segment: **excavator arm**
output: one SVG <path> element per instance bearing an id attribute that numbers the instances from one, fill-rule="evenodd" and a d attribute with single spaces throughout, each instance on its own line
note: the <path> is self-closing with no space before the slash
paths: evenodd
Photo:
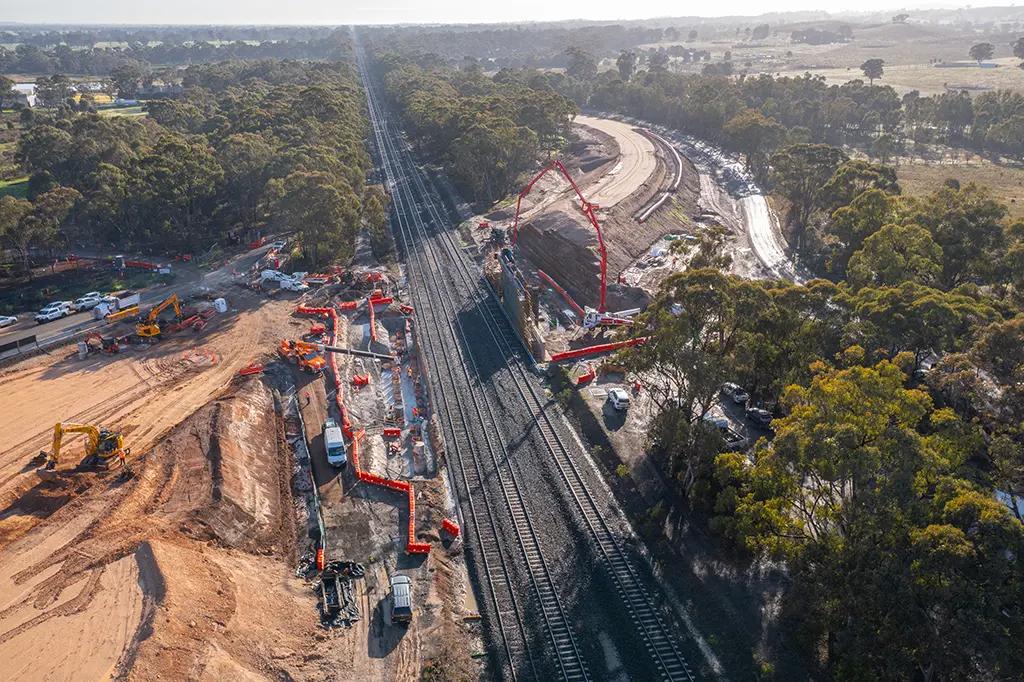
<path id="1" fill-rule="evenodd" d="M 74 423 L 57 423 L 54 428 L 53 444 L 51 452 L 47 456 L 46 469 L 54 469 L 59 461 L 63 438 L 66 433 L 85 433 L 88 439 L 86 450 L 87 456 L 96 453 L 100 440 L 100 430 L 94 426 Z"/>
<path id="2" fill-rule="evenodd" d="M 581 190 L 565 166 L 559 159 L 552 161 L 533 177 L 518 195 L 515 213 L 511 228 L 511 246 L 515 246 L 518 239 L 522 200 L 529 194 L 533 187 L 540 178 L 551 171 L 556 171 L 562 174 L 568 181 L 580 202 L 580 208 L 595 230 L 598 243 L 598 252 L 600 259 L 600 283 L 599 302 L 597 312 L 602 315 L 606 312 L 607 253 L 601 228 L 595 212 L 597 206 L 586 199 Z"/>
<path id="3" fill-rule="evenodd" d="M 182 312 L 179 298 L 176 293 L 171 295 L 152 308 L 146 317 L 144 322 L 140 322 L 135 329 L 138 336 L 146 338 L 159 336 L 161 332 L 158 322 L 159 315 L 169 307 L 173 306 L 176 318 L 180 320 L 182 316 Z"/>

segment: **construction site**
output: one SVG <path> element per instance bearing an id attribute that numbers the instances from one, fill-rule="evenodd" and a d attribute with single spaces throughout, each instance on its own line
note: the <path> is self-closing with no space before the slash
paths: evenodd
<path id="1" fill-rule="evenodd" d="M 0 407 L 6 425 L 0 446 L 0 650 L 7 674 L 22 679 L 171 678 L 414 679 L 445 643 L 460 641 L 459 663 L 470 669 L 478 618 L 462 560 L 460 530 L 416 350 L 415 318 L 392 270 L 364 267 L 306 277 L 301 286 L 269 286 L 265 268 L 279 263 L 271 253 L 256 260 L 244 253 L 225 264 L 223 285 L 193 296 L 171 294 L 147 310 L 108 314 L 102 325 L 66 344 L 6 363 L 0 370 Z M 410 577 L 413 614 L 404 626 L 392 610 L 390 582 L 399 574 Z M 341 425 L 347 462 L 329 461 L 328 422 Z"/>
<path id="2" fill-rule="evenodd" d="M 392 226 L 404 265 L 381 266 L 362 248 L 353 265 L 319 273 L 286 273 L 286 256 L 263 238 L 201 277 L 203 286 L 177 290 L 111 296 L 93 323 L 71 327 L 63 343 L 6 358 L 0 372 L 0 408 L 8 425 L 0 439 L 0 649 L 16 678 L 170 678 L 414 679 L 438 661 L 473 677 L 531 667 L 538 678 L 560 673 L 568 679 L 650 673 L 685 680 L 699 651 L 678 649 L 675 602 L 653 603 L 651 567 L 619 510 L 563 418 L 552 414 L 531 365 L 560 363 L 581 388 L 614 447 L 643 482 L 642 433 L 652 414 L 635 379 L 607 362 L 624 343 L 613 335 L 648 303 L 661 281 L 687 264 L 686 250 L 671 247 L 719 224 L 728 230 L 735 268 L 756 277 L 776 272 L 758 249 L 743 191 L 720 157 L 637 123 L 596 116 L 578 116 L 566 155 L 541 168 L 517 196 L 449 231 L 443 207 L 372 107 L 383 173 L 396 191 Z M 529 519 L 525 490 L 548 487 L 554 480 L 566 485 L 549 493 L 566 514 L 542 536 Z M 620 633 L 588 594 L 614 588 L 640 630 Z M 589 573 L 581 563 L 596 547 L 612 569 L 608 576 Z M 621 415 L 607 406 L 617 391 L 633 395 L 634 410 Z M 561 595 L 554 585 L 582 571 L 576 593 Z M 476 290 L 474 271 L 481 266 L 496 297 Z M 633 654 L 651 646 L 659 655 L 650 661 Z M 593 642 L 581 636 L 590 627 L 601 633 Z"/>

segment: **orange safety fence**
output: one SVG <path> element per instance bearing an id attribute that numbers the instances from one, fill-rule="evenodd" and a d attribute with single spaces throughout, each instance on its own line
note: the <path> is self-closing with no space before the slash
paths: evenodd
<path id="1" fill-rule="evenodd" d="M 262 373 L 264 369 L 264 365 L 254 362 L 238 371 L 239 376 L 247 376 Z"/>
<path id="2" fill-rule="evenodd" d="M 349 457 L 357 479 L 369 483 L 399 492 L 407 492 L 409 507 L 409 515 L 406 550 L 408 554 L 429 554 L 431 547 L 430 543 L 416 543 L 415 526 L 415 499 L 413 485 L 409 482 L 382 477 L 362 469 L 359 462 L 359 445 L 365 434 L 365 430 L 354 431 L 348 417 L 342 398 L 342 391 L 340 374 L 337 369 L 335 354 L 331 353 L 329 359 L 335 385 L 335 401 L 341 415 L 343 432 L 350 440 Z M 297 313 L 322 315 L 330 318 L 332 324 L 331 335 L 331 345 L 336 344 L 337 322 L 337 311 L 333 308 L 316 308 L 299 305 L 297 309 Z"/>
<path id="3" fill-rule="evenodd" d="M 376 327 L 375 320 L 375 312 L 372 297 L 369 301 L 368 310 L 369 308 L 369 316 L 370 336 L 372 343 L 377 341 Z"/>
<path id="4" fill-rule="evenodd" d="M 453 537 L 458 537 L 460 533 L 460 528 L 456 522 L 450 519 L 444 519 L 442 522 L 442 528 L 447 532 Z"/>

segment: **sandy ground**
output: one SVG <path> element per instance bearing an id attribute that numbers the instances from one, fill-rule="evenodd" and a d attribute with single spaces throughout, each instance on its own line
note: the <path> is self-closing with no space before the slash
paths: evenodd
<path id="1" fill-rule="evenodd" d="M 206 404 L 135 464 L 136 475 L 125 482 L 115 472 L 66 480 L 74 488 L 63 503 L 41 523 L 0 551 L 0 655 L 7 679 L 105 679 L 115 677 L 197 679 L 219 660 L 248 673 L 260 662 L 247 648 L 258 645 L 241 629 L 228 629 L 232 618 L 255 600 L 276 601 L 274 614 L 288 609 L 288 590 L 301 588 L 280 560 L 294 554 L 290 496 L 282 456 L 273 396 L 265 384 L 253 379 L 243 389 Z M 270 629 L 281 625 L 275 618 L 252 619 L 255 627 Z M 245 575 L 253 584 L 244 590 L 237 584 Z M 279 559 L 269 571 L 267 556 Z M 223 643 L 212 636 L 215 631 L 225 636 Z M 30 506 L 31 494 L 21 501 Z"/>
<path id="2" fill-rule="evenodd" d="M 263 302 L 254 294 L 240 288 L 227 294 L 231 308 L 227 314 L 214 317 L 206 329 L 197 334 L 187 330 L 170 336 L 152 347 L 137 346 L 118 355 L 94 354 L 79 360 L 73 347 L 65 347 L 5 369 L 0 376 L 0 412 L 13 427 L 0 431 L 0 510 L 0 541 L 32 525 L 33 517 L 18 513 L 16 499 L 39 482 L 30 459 L 42 450 L 50 451 L 53 425 L 59 421 L 88 423 L 122 431 L 133 458 L 145 454 L 167 430 L 183 420 L 229 383 L 238 370 L 262 355 L 270 354 L 281 335 L 280 320 L 285 318 L 295 303 L 285 300 Z M 74 469 L 82 458 L 82 435 L 66 439 L 58 471 Z"/>
<path id="3" fill-rule="evenodd" d="M 617 121 L 580 115 L 574 120 L 578 124 L 594 128 L 614 138 L 619 148 L 619 157 L 614 167 L 588 189 L 588 200 L 604 208 L 611 208 L 643 186 L 654 172 L 657 164 L 654 146 L 650 140 L 639 133 L 630 125 Z"/>

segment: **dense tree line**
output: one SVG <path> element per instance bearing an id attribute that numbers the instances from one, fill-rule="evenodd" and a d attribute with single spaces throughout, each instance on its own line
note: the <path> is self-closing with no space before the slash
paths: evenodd
<path id="1" fill-rule="evenodd" d="M 567 49 L 568 67 L 565 73 L 548 73 L 545 77 L 550 86 L 572 98 L 581 106 L 617 111 L 692 133 L 742 153 L 765 154 L 789 143 L 808 142 L 860 146 L 884 161 L 908 147 L 907 151 L 922 151 L 924 144 L 937 143 L 1024 158 L 1024 94 L 1000 90 L 983 93 L 974 98 L 964 92 L 949 92 L 927 98 L 914 91 L 901 97 L 890 87 L 854 80 L 842 85 L 828 85 L 822 76 L 729 75 L 732 70 L 719 68 L 723 62 L 703 74 L 672 73 L 663 59 L 650 57 L 626 74 L 620 69 L 600 72 L 592 52 L 575 48 Z"/>
<path id="2" fill-rule="evenodd" d="M 49 115 L 36 116 L 20 137 L 17 155 L 30 175 L 28 202 L 3 207 L 4 223 L 26 221 L 57 193 L 75 198 L 62 220 L 41 221 L 47 229 L 34 229 L 34 246 L 83 243 L 182 253 L 205 248 L 267 224 L 298 232 L 305 255 L 313 266 L 350 255 L 364 212 L 365 175 L 370 163 L 364 144 L 366 129 L 363 96 L 353 70 L 345 63 L 231 62 L 189 67 L 182 75 L 187 88 L 182 98 L 152 102 L 146 118 L 108 117 L 61 108 Z M 9 241 L 25 231 L 5 232 Z"/>
<path id="3" fill-rule="evenodd" d="M 39 74 L 50 75 L 56 73 L 99 76 L 108 76 L 119 67 L 129 65 L 147 72 L 153 67 L 159 67 L 220 62 L 234 60 L 305 59 L 336 61 L 344 58 L 347 53 L 348 29 L 336 29 L 319 36 L 304 39 L 251 41 L 242 39 L 213 42 L 193 37 L 184 40 L 142 41 L 145 36 L 132 36 L 127 45 L 75 47 L 65 42 L 49 46 L 50 39 L 22 43 L 13 48 L 0 46 L 0 73 Z"/>
<path id="4" fill-rule="evenodd" d="M 719 271 L 729 264 L 714 233 L 701 236 L 687 270 L 670 277 L 630 333 L 650 340 L 621 354 L 622 364 L 642 376 L 659 410 L 649 433 L 650 446 L 685 501 L 701 511 L 723 542 L 753 559 L 783 560 L 789 577 L 781 617 L 824 679 L 1007 679 L 1024 668 L 1020 639 L 1024 634 L 1024 518 L 1010 496 L 1024 490 L 1024 224 L 1007 222 L 1005 208 L 977 187 L 948 184 L 917 200 L 901 196 L 891 167 L 847 159 L 839 149 L 806 143 L 776 153 L 769 163 L 775 182 L 808 217 L 808 240 L 823 240 L 833 281 L 818 279 L 805 284 L 741 279 Z M 774 414 L 773 438 L 760 440 L 750 453 L 725 453 L 719 430 L 706 420 L 725 381 L 737 381 Z"/>
<path id="5" fill-rule="evenodd" d="M 457 61 L 468 55 L 481 60 L 488 69 L 501 68 L 539 68 L 564 67 L 566 63 L 565 46 L 584 46 L 593 53 L 603 56 L 613 55 L 622 50 L 661 40 L 666 33 L 662 28 L 633 25 L 609 24 L 578 25 L 473 25 L 461 26 L 380 27 L 367 30 L 375 44 L 403 53 L 432 53 L 451 61 Z"/>
<path id="6" fill-rule="evenodd" d="M 376 67 L 383 76 L 388 98 L 397 105 L 413 138 L 424 145 L 430 157 L 443 163 L 455 184 L 472 200 L 490 202 L 505 196 L 513 188 L 518 175 L 533 166 L 544 152 L 559 148 L 565 141 L 576 107 L 571 101 L 548 87 L 524 78 L 522 73 L 502 70 L 492 78 L 485 75 L 477 63 L 470 61 L 457 71 L 439 65 L 430 58 L 415 59 L 388 54 L 378 59 Z"/>

